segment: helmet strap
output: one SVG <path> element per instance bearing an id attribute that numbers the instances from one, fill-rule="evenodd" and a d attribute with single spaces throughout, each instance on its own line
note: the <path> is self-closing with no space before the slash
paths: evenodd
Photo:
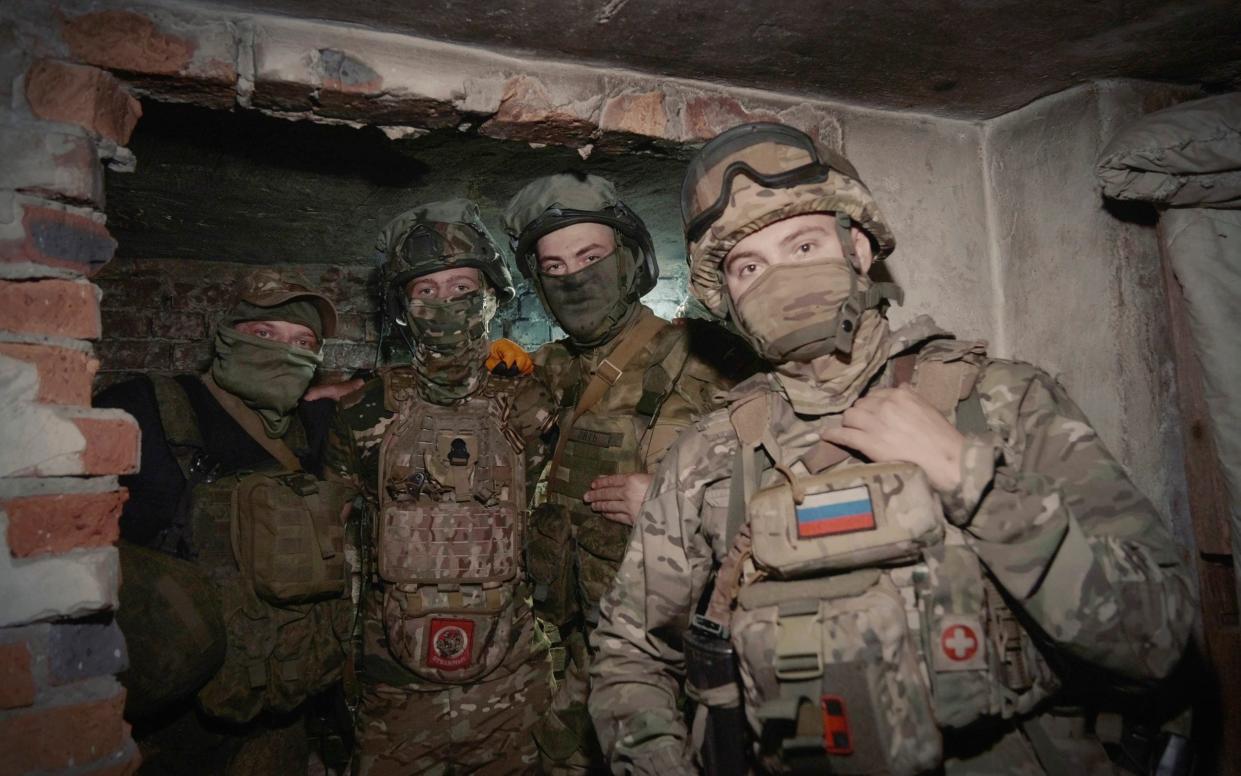
<path id="1" fill-rule="evenodd" d="M 853 240 L 851 219 L 847 213 L 837 212 L 835 216 L 835 228 L 845 256 L 853 270 L 850 276 L 850 292 L 839 308 L 835 336 L 835 349 L 844 354 L 851 354 L 854 340 L 862 314 L 869 309 L 879 307 L 887 300 L 902 304 L 904 299 L 903 289 L 894 283 L 887 282 L 873 283 L 864 290 L 860 290 L 857 278 L 862 274 L 863 268 Z"/>

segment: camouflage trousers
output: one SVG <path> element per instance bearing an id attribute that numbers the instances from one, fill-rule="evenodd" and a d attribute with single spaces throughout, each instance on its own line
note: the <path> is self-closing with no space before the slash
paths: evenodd
<path id="1" fill-rule="evenodd" d="M 369 617 L 366 626 L 366 668 L 361 683 L 361 702 L 357 712 L 354 773 L 360 776 L 408 776 L 412 774 L 484 774 L 489 775 L 538 773 L 538 752 L 531 732 L 550 701 L 549 667 L 546 639 L 536 630 L 533 617 L 526 615 L 517 644 L 503 664 L 482 681 L 458 686 L 419 681 L 415 684 L 391 684 L 376 680 L 376 676 L 393 677 L 396 666 L 374 670 L 377 664 L 391 660 L 383 643 L 382 624 Z"/>
<path id="2" fill-rule="evenodd" d="M 607 767 L 588 710 L 590 652 L 586 645 L 586 634 L 580 629 L 575 629 L 564 635 L 561 645 L 565 650 L 565 668 L 563 677 L 558 677 L 550 707 L 535 728 L 534 735 L 539 747 L 543 773 L 561 776 L 607 772 Z"/>

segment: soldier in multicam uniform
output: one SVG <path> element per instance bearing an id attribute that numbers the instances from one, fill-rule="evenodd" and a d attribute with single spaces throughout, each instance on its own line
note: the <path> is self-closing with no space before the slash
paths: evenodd
<path id="1" fill-rule="evenodd" d="M 394 219 L 379 241 L 386 255 L 384 305 L 407 340 L 414 359 L 409 367 L 390 369 L 342 400 L 328 447 L 329 475 L 350 482 L 362 492 L 367 508 L 355 511 L 357 588 L 362 617 L 356 681 L 358 686 L 356 773 L 371 774 L 534 772 L 538 758 L 530 730 L 544 709 L 550 691 L 548 645 L 530 610 L 521 549 L 526 537 L 527 466 L 541 467 L 540 438 L 554 422 L 549 399 L 535 380 L 502 377 L 487 371 L 487 329 L 498 304 L 514 297 L 509 274 L 473 203 L 457 200 L 424 205 Z"/>
<path id="2" fill-rule="evenodd" d="M 899 297 L 899 288 L 869 280 L 871 262 L 891 254 L 895 242 L 872 197 L 848 161 L 782 124 L 751 124 L 732 129 L 707 144 L 691 164 L 682 192 L 693 292 L 715 315 L 724 318 L 777 367 L 734 388 L 727 409 L 704 418 L 670 450 L 656 477 L 592 642 L 597 650 L 590 708 L 615 773 L 770 771 L 808 773 L 911 774 L 943 768 L 949 774 L 1110 772 L 1099 742 L 1086 736 L 1069 692 L 1088 683 L 1138 687 L 1165 676 L 1177 664 L 1192 628 L 1194 606 L 1186 575 L 1166 527 L 1058 383 L 1028 364 L 988 358 L 981 343 L 952 340 L 926 317 L 890 332 L 882 301 Z M 710 744 L 700 757 L 678 707 L 682 678 L 698 706 L 693 737 Z M 754 745 L 721 752 L 747 733 Z"/>
<path id="3" fill-rule="evenodd" d="M 544 501 L 534 512 L 527 551 L 537 613 L 560 643 L 554 651 L 557 685 L 552 711 L 535 730 L 546 771 L 563 773 L 596 770 L 604 765 L 586 710 L 590 656 L 586 640 L 598 619 L 598 602 L 614 578 L 651 473 L 677 435 L 695 418 L 712 408 L 713 395 L 747 370 L 754 357 L 741 341 L 706 321 L 688 321 L 676 326 L 656 316 L 639 298 L 654 287 L 659 273 L 651 237 L 642 221 L 624 205 L 610 181 L 591 175 L 567 172 L 538 179 L 525 186 L 508 205 L 503 219 L 520 269 L 532 282 L 541 301 L 568 336 L 535 353 L 536 374 L 546 382 L 559 403 L 557 445 L 547 474 Z"/>
<path id="4" fill-rule="evenodd" d="M 322 359 L 322 341 L 335 330 L 336 312 L 332 302 L 292 272 L 261 269 L 240 279 L 237 300 L 216 329 L 213 365 L 203 375 L 151 375 L 111 386 L 94 399 L 97 406 L 123 408 L 135 417 L 142 432 L 141 472 L 121 479 L 131 494 L 121 518 L 123 583 L 117 617 L 128 644 L 130 667 L 123 677 L 128 693 L 126 716 L 135 722 L 147 772 L 212 773 L 305 772 L 309 752 L 300 714 L 291 714 L 305 699 L 340 680 L 352 609 L 344 596 L 344 563 L 318 578 L 317 590 L 300 590 L 296 601 L 256 588 L 253 563 L 239 566 L 235 559 L 238 504 L 245 508 L 241 523 L 250 525 L 256 503 L 245 494 L 271 494 L 292 478 L 307 492 L 316 491 L 332 409 L 330 401 L 300 401 Z M 303 556 L 277 550 L 258 559 L 261 567 L 285 561 L 300 565 Z M 194 697 L 209 719 L 200 720 L 185 702 Z M 343 531 L 327 528 L 323 540 L 343 542 Z M 271 517 L 270 503 L 257 505 L 260 521 Z M 297 512 L 301 502 L 295 494 L 285 500 Z M 329 504 L 326 486 L 317 503 Z"/>

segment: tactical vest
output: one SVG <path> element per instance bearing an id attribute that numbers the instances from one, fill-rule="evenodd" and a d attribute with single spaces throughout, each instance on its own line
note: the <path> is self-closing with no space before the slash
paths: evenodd
<path id="1" fill-rule="evenodd" d="M 452 407 L 425 402 L 413 389 L 393 391 L 391 375 L 384 381 L 397 412 L 379 444 L 379 512 L 372 542 L 382 597 L 382 618 L 388 649 L 395 660 L 425 682 L 458 684 L 477 681 L 501 665 L 518 635 L 513 630 L 523 595 L 521 565 L 526 497 L 521 438 L 508 423 L 512 405 L 512 383 L 492 376 L 483 391 Z"/>
<path id="2" fill-rule="evenodd" d="M 299 523 L 285 518 L 290 506 L 271 485 L 280 478 L 296 478 L 313 498 L 319 486 L 310 475 L 289 473 L 273 461 L 259 470 L 231 471 L 230 462 L 207 454 L 187 390 L 173 378 L 151 375 L 165 436 L 186 477 L 187 491 L 171 532 L 178 538 L 165 537 L 165 550 L 182 543 L 192 562 L 217 583 L 220 592 L 227 643 L 224 664 L 198 693 L 199 704 L 211 715 L 234 722 L 247 722 L 264 710 L 291 711 L 311 695 L 330 687 L 340 676 L 353 612 L 349 601 L 340 599 L 344 586 L 344 566 L 331 565 L 329 558 L 343 556 L 343 527 L 324 525 L 320 535 L 333 537 L 322 545 L 312 532 L 298 531 Z M 320 584 L 320 595 L 306 595 L 299 578 L 305 570 L 292 567 L 310 543 L 320 560 L 340 573 L 336 600 L 298 601 L 332 594 Z M 339 514 L 343 496 L 337 488 L 324 484 L 321 521 Z M 262 530 L 242 530 L 236 518 L 240 510 L 265 511 L 266 535 Z M 277 583 L 275 591 L 256 582 L 253 571 L 256 552 L 259 566 L 266 564 Z M 304 447 L 305 431 L 296 417 L 286 438 L 291 448 Z M 294 592 L 281 601 L 280 592 Z M 242 561 L 251 573 L 242 573 Z"/>
<path id="3" fill-rule="evenodd" d="M 762 766 L 774 773 L 796 770 L 850 774 L 914 774 L 939 767 L 944 759 L 941 730 L 965 727 L 984 717 L 1009 718 L 1024 714 L 1057 688 L 1057 679 L 965 543 L 961 530 L 945 522 L 939 498 L 918 466 L 901 463 L 864 464 L 848 461 L 802 477 L 784 468 L 751 475 L 761 486 L 745 488 L 744 510 L 749 529 L 749 554 L 754 570 L 739 591 L 731 620 L 731 639 L 740 666 L 746 715 L 751 729 L 760 732 Z M 971 372 L 957 413 L 957 384 L 944 373 L 961 365 L 920 362 L 914 388 L 925 395 L 925 384 L 952 385 L 948 401 L 931 400 L 966 432 L 986 430 Z M 766 401 L 783 400 L 767 393 Z"/>
<path id="4" fill-rule="evenodd" d="M 691 419 L 686 412 L 663 412 L 674 386 L 689 358 L 689 342 L 683 331 L 671 324 L 665 326 L 611 384 L 606 395 L 614 406 L 602 410 L 598 405 L 581 415 L 568 432 L 560 464 L 548 475 L 545 502 L 559 509 L 540 508 L 532 517 L 533 534 L 529 551 L 538 615 L 554 625 L 563 625 L 580 606 L 588 623 L 597 623 L 599 601 L 613 583 L 631 534 L 630 526 L 604 519 L 581 499 L 595 477 L 649 471 Z M 582 381 L 579 376 L 561 398 L 561 423 L 578 403 Z M 617 406 L 615 396 L 627 399 Z M 574 567 L 577 585 L 573 590 Z"/>

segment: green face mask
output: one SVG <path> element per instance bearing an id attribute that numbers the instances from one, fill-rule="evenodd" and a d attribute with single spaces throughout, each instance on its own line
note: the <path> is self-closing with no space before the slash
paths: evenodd
<path id="1" fill-rule="evenodd" d="M 485 378 L 485 362 L 489 351 L 488 326 L 496 311 L 497 301 L 493 290 L 486 288 L 449 300 L 427 299 L 409 300 L 406 319 L 412 331 L 415 344 L 413 367 L 421 378 L 417 388 L 424 399 L 435 403 L 445 404 L 464 399 L 476 392 Z"/>
<path id="2" fill-rule="evenodd" d="M 538 284 L 547 307 L 574 344 L 584 347 L 592 347 L 606 341 L 623 323 L 634 305 L 626 291 L 628 286 L 627 277 L 632 270 L 633 260 L 627 248 L 618 248 L 613 254 L 570 275 L 538 275 Z"/>
<path id="3" fill-rule="evenodd" d="M 215 344 L 216 356 L 211 368 L 211 376 L 220 387 L 237 396 L 261 416 L 267 436 L 274 438 L 283 436 L 287 431 L 297 404 L 309 385 L 316 369 L 322 361 L 322 354 L 242 333 L 232 328 L 221 326 L 217 330 Z"/>

